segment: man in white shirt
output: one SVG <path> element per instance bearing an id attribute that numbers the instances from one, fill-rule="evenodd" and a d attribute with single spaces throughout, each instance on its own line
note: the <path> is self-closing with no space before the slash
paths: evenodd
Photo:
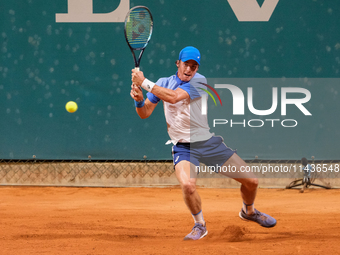
<path id="1" fill-rule="evenodd" d="M 201 163 L 209 165 L 224 167 L 232 166 L 237 171 L 234 173 L 223 173 L 241 183 L 241 194 L 243 201 L 243 206 L 239 215 L 241 219 L 256 222 L 265 227 L 272 227 L 276 225 L 276 220 L 270 216 L 260 212 L 254 208 L 254 202 L 258 185 L 258 181 L 254 174 L 250 173 L 244 173 L 240 171 L 241 167 L 246 167 L 246 163 L 231 149 L 224 144 L 222 137 L 216 136 L 209 132 L 209 127 L 206 115 L 201 114 L 202 100 L 207 100 L 207 97 L 201 97 L 205 90 L 199 89 L 204 87 L 202 84 L 206 83 L 206 78 L 197 72 L 200 64 L 201 56 L 199 50 L 191 46 L 183 48 L 180 53 L 176 65 L 178 69 L 177 73 L 167 78 L 161 78 L 155 83 L 152 82 L 145 78 L 143 72 L 132 69 L 132 84 L 130 95 L 134 99 L 137 113 L 142 119 L 147 118 L 151 115 L 160 100 L 164 102 L 164 109 L 167 125 L 168 133 L 173 144 L 173 157 L 176 176 L 181 186 L 184 200 L 194 219 L 195 224 L 192 230 L 183 240 L 197 240 L 202 238 L 208 234 L 201 207 L 201 200 L 196 188 L 196 184 L 197 176 L 193 174 L 196 167 Z M 146 101 L 144 98 L 141 87 L 148 91 Z"/>

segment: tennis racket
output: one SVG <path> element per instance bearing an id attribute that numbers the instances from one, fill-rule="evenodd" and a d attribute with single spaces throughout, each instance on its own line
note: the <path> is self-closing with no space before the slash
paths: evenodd
<path id="1" fill-rule="evenodd" d="M 139 67 L 142 56 L 147 45 L 151 38 L 153 27 L 153 19 L 150 11 L 147 7 L 143 6 L 136 6 L 131 8 L 127 14 L 125 20 L 125 25 L 124 32 L 127 43 L 132 53 L 134 59 L 135 65 L 135 69 L 139 71 Z M 140 51 L 138 59 L 136 57 L 136 52 Z"/>

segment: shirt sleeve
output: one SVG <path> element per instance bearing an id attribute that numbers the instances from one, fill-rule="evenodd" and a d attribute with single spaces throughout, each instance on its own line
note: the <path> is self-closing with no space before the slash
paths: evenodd
<path id="1" fill-rule="evenodd" d="M 161 100 L 159 98 L 150 92 L 147 93 L 147 99 L 148 97 L 149 101 L 155 104 L 159 102 Z"/>
<path id="2" fill-rule="evenodd" d="M 160 100 L 160 98 L 159 98 L 152 93 L 150 92 L 149 92 L 146 94 L 148 99 L 149 99 L 149 101 L 155 104 L 159 102 Z M 161 87 L 165 87 L 166 83 L 167 80 L 163 78 L 161 78 L 156 82 L 156 86 L 157 85 Z"/>
<path id="3" fill-rule="evenodd" d="M 207 83 L 206 77 L 202 76 L 198 78 L 194 77 L 190 82 L 185 83 L 180 86 L 180 88 L 186 91 L 189 95 L 191 100 L 201 97 L 202 93 L 207 93 L 202 90 L 202 87 L 204 90 L 205 86 L 201 83 Z"/>

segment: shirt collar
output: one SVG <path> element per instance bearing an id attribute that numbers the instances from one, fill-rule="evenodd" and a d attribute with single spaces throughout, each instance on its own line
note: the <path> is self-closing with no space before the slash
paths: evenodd
<path id="1" fill-rule="evenodd" d="M 176 73 L 176 81 L 178 85 L 183 85 L 184 83 L 188 83 L 186 82 L 181 80 L 178 76 L 178 70 Z"/>

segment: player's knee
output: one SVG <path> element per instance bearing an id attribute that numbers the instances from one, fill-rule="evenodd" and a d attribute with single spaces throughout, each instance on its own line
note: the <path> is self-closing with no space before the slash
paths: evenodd
<path id="1" fill-rule="evenodd" d="M 258 179 L 256 178 L 251 178 L 246 180 L 248 181 L 245 183 L 245 187 L 246 186 L 248 190 L 256 190 L 258 186 Z"/>
<path id="2" fill-rule="evenodd" d="M 189 182 L 185 182 L 187 183 L 182 183 L 182 185 L 181 185 L 183 193 L 186 194 L 190 195 L 194 193 L 196 191 L 196 187 L 195 183 Z"/>

